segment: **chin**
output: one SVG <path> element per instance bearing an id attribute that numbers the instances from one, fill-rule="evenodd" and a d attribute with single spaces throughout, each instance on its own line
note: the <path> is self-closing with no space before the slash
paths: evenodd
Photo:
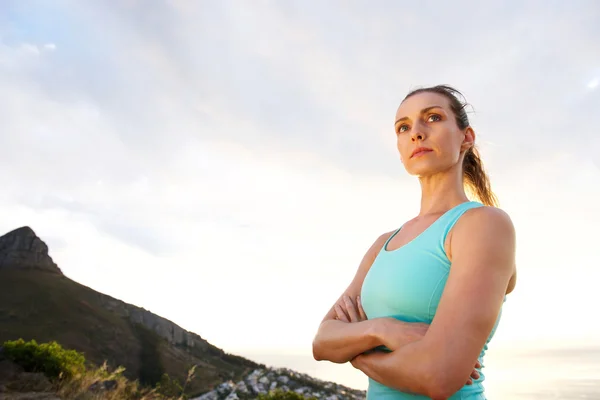
<path id="1" fill-rule="evenodd" d="M 411 162 L 404 165 L 407 172 L 411 175 L 418 177 L 425 177 L 447 172 L 455 165 L 447 162 L 439 162 L 443 160 L 435 159 L 437 160 L 417 159 L 414 160 L 410 160 Z"/>
<path id="2" fill-rule="evenodd" d="M 435 166 L 430 163 L 424 162 L 418 162 L 413 165 L 405 166 L 407 173 L 413 176 L 420 177 L 429 176 L 441 172 L 440 168 Z"/>

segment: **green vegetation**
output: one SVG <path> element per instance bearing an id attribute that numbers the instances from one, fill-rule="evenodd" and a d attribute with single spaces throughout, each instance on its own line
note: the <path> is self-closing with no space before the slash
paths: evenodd
<path id="1" fill-rule="evenodd" d="M 267 394 L 261 394 L 258 396 L 258 400 L 318 400 L 314 397 L 306 397 L 300 394 L 293 391 L 283 391 L 280 389 L 276 389 L 271 391 Z"/>
<path id="2" fill-rule="evenodd" d="M 165 396 L 170 397 L 175 397 L 179 394 L 183 393 L 184 389 L 176 378 L 172 378 L 167 374 L 165 372 L 156 386 L 157 392 Z"/>
<path id="3" fill-rule="evenodd" d="M 155 387 L 141 384 L 137 381 L 130 381 L 121 374 L 126 370 L 120 367 L 111 372 L 106 363 L 99 367 L 87 363 L 83 354 L 73 350 L 64 349 L 58 342 L 43 343 L 39 344 L 34 340 L 26 342 L 22 339 L 4 342 L 2 349 L 2 355 L 16 364 L 21 366 L 26 372 L 40 372 L 50 379 L 58 395 L 65 399 L 80 399 L 82 395 L 95 391 L 94 399 L 101 400 L 184 400 L 189 397 L 184 393 L 188 385 L 194 377 L 195 367 L 189 369 L 186 381 L 183 386 L 175 379 L 164 373 Z M 102 382 L 110 382 L 111 390 L 102 389 Z"/>
<path id="4" fill-rule="evenodd" d="M 195 377 L 196 365 L 189 369 L 186 379 L 183 385 L 177 380 L 164 372 L 156 384 L 147 385 L 137 381 L 131 381 L 122 375 L 126 368 L 120 367 L 111 372 L 106 363 L 99 367 L 87 362 L 83 354 L 74 350 L 66 349 L 56 342 L 43 343 L 39 344 L 34 340 L 26 342 L 22 339 L 4 342 L 2 349 L 2 355 L 22 367 L 25 371 L 43 373 L 53 383 L 54 389 L 60 397 L 67 400 L 72 399 L 91 398 L 99 400 L 188 400 L 190 395 L 186 393 L 189 385 Z M 284 391 L 277 389 L 258 396 L 258 400 L 318 400 L 313 397 L 307 397 L 292 391 Z M 110 384 L 110 389 L 103 389 L 103 385 Z"/>
<path id="5" fill-rule="evenodd" d="M 194 377 L 196 366 L 193 366 L 188 372 L 187 378 L 183 387 L 176 378 L 171 378 L 165 373 L 161 378 L 160 382 L 156 386 L 156 391 L 160 394 L 169 398 L 176 397 L 178 396 L 178 399 L 188 399 L 187 395 L 185 394 L 187 386 L 193 379 Z"/>
<path id="6" fill-rule="evenodd" d="M 84 355 L 73 350 L 65 350 L 58 343 L 54 342 L 38 344 L 34 339 L 26 343 L 23 339 L 13 341 L 8 341 L 3 344 L 4 352 L 6 357 L 24 368 L 28 372 L 41 372 L 51 379 L 70 379 L 75 375 L 85 371 L 85 360 Z"/>

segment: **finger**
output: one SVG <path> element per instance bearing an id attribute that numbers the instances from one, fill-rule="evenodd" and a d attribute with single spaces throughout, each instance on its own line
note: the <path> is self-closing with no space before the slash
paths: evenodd
<path id="1" fill-rule="evenodd" d="M 349 318 L 351 322 L 359 322 L 359 317 L 357 312 L 356 307 L 349 296 L 344 296 L 344 302 L 346 306 L 346 310 L 348 314 Z"/>
<path id="2" fill-rule="evenodd" d="M 357 296 L 357 304 L 359 312 L 359 317 L 360 315 L 361 320 L 366 320 L 368 319 L 364 310 L 362 306 L 360 296 Z"/>
<path id="3" fill-rule="evenodd" d="M 478 371 L 474 370 L 471 374 L 470 376 L 474 379 L 479 379 L 480 375 Z"/>
<path id="4" fill-rule="evenodd" d="M 342 308 L 339 304 L 336 304 L 334 308 L 336 313 L 337 319 L 338 319 L 345 322 L 350 322 L 347 316 Z"/>
<path id="5" fill-rule="evenodd" d="M 466 384 L 468 385 L 472 385 L 473 383 L 474 382 L 470 379 L 469 379 Z"/>
<path id="6" fill-rule="evenodd" d="M 475 368 L 481 368 L 481 364 L 479 360 L 478 360 L 475 365 Z"/>
<path id="7" fill-rule="evenodd" d="M 340 306 L 336 304 L 334 308 L 335 312 L 335 319 L 345 322 L 349 322 L 347 317 L 346 315 Z"/>

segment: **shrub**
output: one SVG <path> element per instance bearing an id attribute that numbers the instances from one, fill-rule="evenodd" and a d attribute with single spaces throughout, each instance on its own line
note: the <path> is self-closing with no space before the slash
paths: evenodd
<path id="1" fill-rule="evenodd" d="M 157 392 L 162 395 L 169 397 L 176 397 L 182 394 L 184 389 L 176 378 L 171 378 L 168 374 L 164 373 L 161 378 L 158 384 L 157 382 L 156 388 Z"/>
<path id="2" fill-rule="evenodd" d="M 38 344 L 34 339 L 26 343 L 22 338 L 15 341 L 8 341 L 3 344 L 4 352 L 6 358 L 20 365 L 28 372 L 40 372 L 45 374 L 49 379 L 68 379 L 79 373 L 85 372 L 85 357 L 80 353 L 74 350 L 66 350 L 56 342 Z"/>
<path id="3" fill-rule="evenodd" d="M 313 397 L 306 397 L 296 392 L 292 391 L 284 391 L 280 389 L 276 389 L 271 391 L 267 394 L 259 394 L 258 400 L 317 400 Z"/>

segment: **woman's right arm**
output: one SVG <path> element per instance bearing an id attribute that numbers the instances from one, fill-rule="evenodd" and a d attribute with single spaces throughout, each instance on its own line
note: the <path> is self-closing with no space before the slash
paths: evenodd
<path id="1" fill-rule="evenodd" d="M 352 282 L 322 320 L 313 342 L 313 357 L 318 361 L 326 360 L 336 363 L 344 363 L 350 361 L 356 356 L 379 346 L 385 346 L 393 350 L 398 347 L 419 339 L 424 335 L 423 324 L 409 324 L 390 318 L 379 318 L 368 320 L 355 316 L 348 315 L 348 310 L 358 310 L 357 301 L 365 277 L 379 251 L 392 233 L 388 232 L 380 236 L 370 247 L 363 258 Z M 348 318 L 347 322 L 336 318 L 339 312 L 345 312 Z"/>

